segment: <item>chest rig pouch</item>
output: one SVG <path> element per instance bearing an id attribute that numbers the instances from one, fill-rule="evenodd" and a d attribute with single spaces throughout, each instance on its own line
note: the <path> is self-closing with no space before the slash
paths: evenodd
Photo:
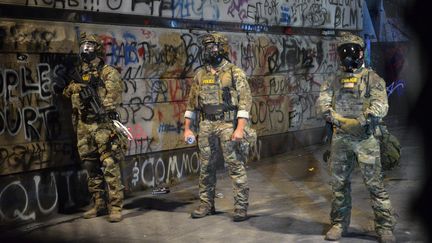
<path id="1" fill-rule="evenodd" d="M 200 83 L 200 91 L 198 96 L 200 108 L 203 113 L 211 115 L 218 114 L 223 112 L 223 107 L 221 101 L 221 90 L 220 83 L 216 76 L 209 73 L 205 73 L 201 78 Z"/>
<path id="2" fill-rule="evenodd" d="M 232 70 L 232 68 L 230 73 L 227 68 L 219 70 L 216 74 L 213 74 L 208 71 L 200 77 L 200 91 L 198 96 L 200 109 L 203 113 L 203 119 L 218 120 L 233 121 L 236 117 L 236 113 L 238 104 L 238 95 L 234 85 Z"/>
<path id="3" fill-rule="evenodd" d="M 364 92 L 365 85 L 363 81 L 365 75 L 363 75 L 358 77 L 354 76 L 348 77 L 344 77 L 340 78 L 339 86 L 336 90 L 334 102 L 335 111 L 339 114 L 345 117 L 350 118 L 357 118 L 363 115 L 363 110 L 365 105 Z"/>
<path id="4" fill-rule="evenodd" d="M 82 89 L 79 93 L 80 98 L 82 107 L 81 108 L 81 120 L 87 123 L 98 121 L 100 117 L 100 114 L 104 113 L 99 94 L 98 92 L 99 88 L 104 86 L 103 82 L 100 78 L 100 72 L 102 67 L 97 66 L 99 67 L 95 70 L 91 70 L 82 74 L 81 79 L 82 83 L 86 85 L 82 87 Z"/>

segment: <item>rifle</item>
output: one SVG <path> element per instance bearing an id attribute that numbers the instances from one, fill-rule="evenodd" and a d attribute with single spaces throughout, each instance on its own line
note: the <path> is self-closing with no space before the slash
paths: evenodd
<path id="1" fill-rule="evenodd" d="M 113 114 L 114 112 L 106 112 L 101 103 L 99 96 L 97 92 L 97 88 L 101 85 L 102 81 L 98 78 L 91 76 L 90 78 L 90 82 L 87 83 L 83 81 L 79 75 L 75 75 L 77 74 L 76 70 L 72 73 L 74 73 L 73 80 L 78 83 L 85 84 L 79 93 L 80 98 L 85 104 L 90 106 L 98 118 L 102 120 L 108 116 L 114 120 L 119 120 L 118 114 Z"/>
<path id="2" fill-rule="evenodd" d="M 104 82 L 100 78 L 96 78 L 91 75 L 89 83 L 84 83 L 80 76 L 81 75 L 77 75 L 77 71 L 75 69 L 74 74 L 74 78 L 79 78 L 78 80 L 74 79 L 77 82 L 86 84 L 79 93 L 80 99 L 84 101 L 88 105 L 91 107 L 99 120 L 104 120 L 109 122 L 111 121 L 115 126 L 120 133 L 128 138 L 128 140 L 132 140 L 133 136 L 125 126 L 119 121 L 120 119 L 119 113 L 115 111 L 106 111 L 102 105 L 98 94 L 96 89 Z"/>
<path id="3" fill-rule="evenodd" d="M 120 133 L 128 138 L 128 140 L 133 140 L 133 136 L 129 131 L 120 121 L 120 117 L 118 113 L 114 111 L 109 111 L 107 112 L 101 104 L 100 98 L 97 92 L 97 88 L 102 85 L 103 85 L 103 81 L 101 79 L 91 76 L 89 82 L 85 82 L 77 70 L 76 65 L 73 64 L 77 62 L 66 61 L 66 67 L 56 74 L 59 79 L 64 85 L 59 85 L 59 88 L 64 89 L 72 80 L 77 83 L 84 84 L 79 94 L 80 98 L 85 104 L 87 106 L 91 107 L 98 120 L 103 120 L 112 122 Z M 71 57 L 70 61 L 71 60 L 76 57 Z"/>
<path id="4" fill-rule="evenodd" d="M 375 134 L 376 127 L 378 126 L 380 122 L 380 118 L 369 114 L 367 119 L 366 120 L 365 130 L 367 135 Z"/>

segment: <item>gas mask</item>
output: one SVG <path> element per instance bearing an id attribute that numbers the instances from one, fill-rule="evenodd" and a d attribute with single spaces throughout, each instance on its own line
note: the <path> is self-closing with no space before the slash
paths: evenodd
<path id="1" fill-rule="evenodd" d="M 338 47 L 338 49 L 337 49 L 341 64 L 344 69 L 345 72 L 349 72 L 351 73 L 356 69 L 360 68 L 363 64 L 363 49 L 360 45 L 353 43 L 347 43 Z"/>
<path id="2" fill-rule="evenodd" d="M 95 50 L 96 48 L 96 44 L 92 42 L 87 41 L 80 45 L 80 56 L 81 58 L 84 62 L 89 63 L 96 58 L 96 54 Z"/>
<path id="3" fill-rule="evenodd" d="M 213 66 L 216 66 L 220 64 L 224 58 L 222 54 L 221 56 L 221 51 L 219 46 L 217 43 L 211 42 L 212 43 L 207 43 L 204 47 L 204 61 L 209 64 Z"/>

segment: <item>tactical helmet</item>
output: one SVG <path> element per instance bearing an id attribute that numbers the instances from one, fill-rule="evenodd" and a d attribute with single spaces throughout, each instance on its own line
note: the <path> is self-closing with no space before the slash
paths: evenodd
<path id="1" fill-rule="evenodd" d="M 358 44 L 363 50 L 365 46 L 363 39 L 359 36 L 353 34 L 349 32 L 345 32 L 345 31 L 340 33 L 339 41 L 337 46 L 338 48 L 343 45 L 346 44 Z"/>
<path id="2" fill-rule="evenodd" d="M 219 33 L 209 33 L 201 37 L 201 43 L 204 49 L 204 61 L 205 61 L 211 64 L 219 64 L 222 60 L 223 58 L 228 59 L 229 50 L 228 39 L 223 35 Z M 215 48 L 208 48 L 208 47 L 213 44 Z"/>
<path id="3" fill-rule="evenodd" d="M 360 68 L 362 66 L 364 57 L 364 43 L 362 38 L 349 32 L 342 32 L 337 46 L 337 50 L 342 67 L 348 72 L 352 72 L 356 69 Z"/>
<path id="4" fill-rule="evenodd" d="M 93 34 L 87 34 L 86 32 L 82 32 L 80 35 L 80 47 L 82 46 L 83 45 L 86 43 L 90 43 L 94 44 L 94 55 L 89 58 L 93 59 L 97 56 L 98 57 L 103 58 L 104 54 L 104 50 L 103 45 L 101 40 L 97 35 Z M 81 47 L 80 50 L 80 55 L 85 58 L 85 54 L 83 52 L 82 54 Z"/>

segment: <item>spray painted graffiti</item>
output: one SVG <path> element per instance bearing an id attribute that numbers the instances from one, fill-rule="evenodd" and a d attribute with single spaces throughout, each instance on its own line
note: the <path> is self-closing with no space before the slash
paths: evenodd
<path id="1" fill-rule="evenodd" d="M 187 96 L 196 70 L 202 66 L 202 53 L 199 43 L 199 37 L 203 32 L 192 32 L 181 30 L 173 30 L 168 33 L 162 29 L 133 27 L 90 25 L 80 24 L 71 29 L 75 32 L 88 32 L 98 34 L 104 42 L 107 63 L 118 67 L 123 78 L 125 90 L 121 106 L 118 110 L 121 115 L 121 122 L 129 128 L 134 137 L 129 143 L 127 155 L 131 156 L 187 147 L 182 138 L 184 112 L 186 108 Z M 312 36 L 282 36 L 278 35 L 229 33 L 229 42 L 231 49 L 229 56 L 231 61 L 246 71 L 253 94 L 251 120 L 259 135 L 268 135 L 321 126 L 320 121 L 317 117 L 314 105 L 321 80 L 337 67 L 335 55 L 335 40 L 330 38 L 325 40 Z M 26 65 L 10 62 L 16 56 L 10 55 L 3 62 L 1 72 L 1 101 L 6 105 L 0 111 L 0 135 L 14 137 L 17 146 L 22 141 L 40 141 L 60 139 L 64 132 L 64 124 L 71 121 L 67 117 L 60 114 L 65 105 L 57 100 L 53 92 L 53 80 L 65 59 L 63 54 L 49 53 L 51 49 L 47 48 L 48 52 L 29 56 Z M 18 149 L 7 148 L 8 153 L 2 151 L 2 164 L 9 165 L 28 157 Z M 47 161 L 37 154 L 22 164 L 35 164 L 38 160 Z M 33 22 L 34 27 L 41 29 L 45 22 Z M 60 33 L 56 28 L 52 28 L 51 32 Z M 277 12 L 269 7 L 266 12 Z M 70 140 L 70 136 L 62 137 L 63 140 Z M 25 166 L 20 169 L 31 169 L 31 166 Z M 50 45 L 59 46 L 55 40 Z"/>
<path id="2" fill-rule="evenodd" d="M 130 178 L 125 182 L 128 186 L 128 190 L 132 191 L 142 187 L 153 187 L 164 183 L 169 184 L 173 179 L 178 180 L 188 175 L 198 174 L 200 166 L 197 151 L 189 149 L 181 152 L 171 153 L 158 153 L 147 156 L 143 155 L 131 157 L 130 161 L 126 162 L 124 167 L 128 170 L 130 170 Z"/>
<path id="3" fill-rule="evenodd" d="M 52 94 L 51 89 L 52 81 L 50 77 L 51 70 L 49 65 L 45 63 L 41 63 L 36 65 L 36 80 L 32 78 L 32 71 L 26 67 L 21 66 L 18 71 L 11 69 L 0 70 L 1 88 L 0 96 L 4 105 L 0 110 L 0 135 L 6 133 L 10 136 L 15 136 L 21 131 L 23 138 L 28 141 L 39 140 L 41 139 L 42 130 L 48 131 L 46 135 L 49 139 L 58 137 L 61 130 L 61 125 L 58 121 L 59 113 L 56 106 L 52 102 Z"/>
<path id="4" fill-rule="evenodd" d="M 396 90 L 396 92 L 398 96 L 402 96 L 404 93 L 405 88 L 406 84 L 407 83 L 403 80 L 397 80 L 389 85 L 386 89 L 387 89 L 387 96 L 390 97 Z"/>
<path id="5" fill-rule="evenodd" d="M 1 20 L 0 27 L 0 131 L 0 173 L 11 178 L 0 183 L 0 216 L 2 222 L 36 220 L 40 217 L 53 213 L 61 207 L 72 207 L 77 204 L 77 188 L 86 188 L 83 182 L 86 177 L 83 171 L 71 170 L 52 172 L 54 167 L 77 164 L 70 110 L 70 104 L 54 93 L 57 75 L 65 68 L 66 56 L 75 56 L 78 51 L 78 37 L 81 32 L 93 33 L 101 37 L 106 55 L 105 63 L 120 69 L 124 85 L 123 101 L 120 108 L 121 122 L 128 127 L 135 139 L 129 141 L 126 161 L 122 162 L 123 181 L 129 191 L 152 187 L 198 173 L 200 166 L 197 152 L 184 142 L 182 135 L 187 98 L 196 71 L 203 66 L 203 53 L 199 44 L 200 37 L 205 31 L 178 29 L 177 20 L 171 22 L 173 29 L 129 26 L 20 20 Z M 193 20 L 212 20 L 214 26 L 222 26 L 221 21 L 238 23 L 245 30 L 259 33 L 227 32 L 230 48 L 229 59 L 246 72 L 253 96 L 251 121 L 259 136 L 279 134 L 323 126 L 317 115 L 314 106 L 322 80 L 336 69 L 336 39 L 329 37 L 324 39 L 317 36 L 301 35 L 279 35 L 264 33 L 272 26 L 281 25 L 285 26 L 361 30 L 361 1 L 318 0 L 312 1 L 240 0 L 209 1 L 177 0 L 134 0 L 130 1 L 112 0 L 77 1 L 73 0 L 46 1 L 42 0 L 0 0 L 1 4 L 12 4 L 56 9 L 68 9 L 95 12 L 118 13 Z M 259 138 L 251 151 L 253 157 L 259 160 L 262 156 L 263 142 Z M 12 177 L 12 173 L 28 174 L 26 179 Z M 35 174 L 35 169 L 50 169 L 46 174 Z M 150 17 L 142 26 L 152 25 Z"/>
<path id="6" fill-rule="evenodd" d="M 52 91 L 54 72 L 61 66 L 53 63 L 38 62 L 34 63 L 36 54 L 29 55 L 26 63 L 21 62 L 16 59 L 17 55 L 9 54 L 3 54 L 4 59 L 0 64 L 0 166 L 2 175 L 24 171 L 62 165 L 72 164 L 75 157 L 74 146 L 71 140 L 72 129 L 69 116 L 67 115 L 68 109 L 62 105 Z M 17 60 L 14 64 L 9 62 L 13 60 Z"/>
<path id="7" fill-rule="evenodd" d="M 67 204 L 60 207 L 71 207 L 81 203 L 82 198 L 76 195 L 71 193 L 73 186 L 70 182 L 73 180 L 74 185 L 80 185 L 85 189 L 86 180 L 87 176 L 85 171 L 77 171 L 73 171 L 53 172 L 40 174 L 36 174 L 31 176 L 22 176 L 16 179 L 14 176 L 6 177 L 2 184 L 0 184 L 0 224 L 21 221 L 33 221 L 50 214 L 59 209 L 60 196 Z M 62 182 L 66 177 L 67 183 Z M 9 182 L 8 178 L 12 178 Z"/>
<path id="8" fill-rule="evenodd" d="M 254 24 L 275 25 L 289 25 L 299 27 L 309 27 L 362 29 L 362 7 L 363 1 L 358 0 L 342 1 L 337 0 L 293 1 L 288 1 L 264 0 L 233 0 L 215 1 L 203 0 L 199 1 L 187 0 L 134 0 L 130 1 L 114 0 L 91 0 L 86 1 L 70 0 L 58 0 L 54 1 L 38 0 L 3 0 L 0 2 L 10 4 L 41 7 L 56 9 L 67 9 L 100 12 L 117 13 L 181 19 L 219 21 Z"/>
<path id="9" fill-rule="evenodd" d="M 191 155 L 183 154 L 183 155 L 179 165 L 176 155 L 170 156 L 167 168 L 165 168 L 164 161 L 160 158 L 156 160 L 153 158 L 146 159 L 143 164 L 141 168 L 141 181 L 146 185 L 150 186 L 154 186 L 158 183 L 169 183 L 170 176 L 180 178 L 183 176 L 183 172 L 187 172 L 197 174 L 199 166 L 198 156 L 196 152 Z M 149 167 L 154 172 L 151 181 L 146 176 L 146 171 Z"/>
<path id="10" fill-rule="evenodd" d="M 173 30 L 168 35 L 153 28 L 118 28 L 112 27 L 110 33 L 99 34 L 104 40 L 108 63 L 120 65 L 126 88 L 120 111 L 123 123 L 130 127 L 135 139 L 130 142 L 128 155 L 132 155 L 174 148 L 185 147 L 181 135 L 183 120 L 183 116 L 186 106 L 187 95 L 195 72 L 202 64 L 201 51 L 198 41 L 199 33 L 185 33 L 179 30 Z M 319 81 L 321 73 L 327 73 L 333 71 L 336 66 L 335 50 L 335 43 L 330 40 L 325 42 L 320 39 L 308 36 L 301 37 L 297 36 L 286 37 L 282 36 L 230 34 L 231 49 L 240 51 L 230 51 L 230 59 L 245 70 L 252 80 L 251 84 L 253 92 L 259 76 L 265 76 L 261 81 L 261 88 L 265 89 L 252 94 L 255 98 L 252 107 L 252 123 L 256 125 L 261 135 L 273 134 L 306 127 L 321 126 L 318 119 L 308 119 L 315 116 L 313 105 L 316 95 L 308 95 L 312 90 L 293 89 L 289 82 L 307 85 L 311 82 L 299 75 L 281 81 L 282 74 L 290 72 L 308 73 L 316 76 Z M 306 118 L 297 120 L 296 125 L 287 125 L 290 114 L 286 111 L 292 111 L 297 102 L 301 103 L 302 108 L 296 112 L 296 118 Z M 284 95 L 299 97 L 298 91 L 302 94 L 298 100 L 282 97 Z M 264 100 L 260 100 L 259 95 L 268 95 Z M 318 92 L 319 82 L 314 82 L 317 86 L 313 90 Z M 308 121 L 308 125 L 302 126 L 301 121 Z M 84 28 L 80 31 L 94 31 Z"/>

